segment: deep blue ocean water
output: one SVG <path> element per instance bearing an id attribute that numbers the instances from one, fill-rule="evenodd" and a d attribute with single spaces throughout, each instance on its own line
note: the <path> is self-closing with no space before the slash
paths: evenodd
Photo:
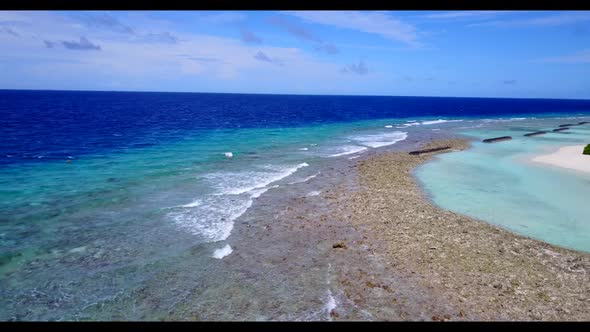
<path id="1" fill-rule="evenodd" d="M 19 163 L 41 159 L 62 159 L 83 154 L 99 153 L 153 146 L 163 142 L 177 140 L 188 135 L 205 135 L 213 131 L 228 131 L 247 128 L 270 128 L 301 127 L 313 125 L 376 119 L 404 118 L 489 117 L 570 114 L 587 111 L 590 107 L 590 100 L 516 99 L 412 97 L 330 96 L 179 93 L 51 91 L 32 91 L 0 90 L 0 127 L 2 138 L 0 149 L 0 164 Z"/>
<path id="2" fill-rule="evenodd" d="M 150 319 L 167 316 L 176 304 L 152 303 L 145 299 L 146 292 L 173 300 L 176 289 L 192 289 L 212 276 L 215 263 L 236 246 L 229 237 L 238 218 L 251 208 L 261 195 L 314 179 L 329 166 L 374 149 L 414 143 L 438 133 L 464 133 L 475 137 L 509 133 L 514 135 L 567 122 L 590 119 L 590 100 L 570 100 L 335 96 L 262 95 L 182 93 L 39 91 L 0 91 L 0 320 L 95 319 Z M 506 196 L 486 196 L 477 189 L 510 190 L 520 174 L 530 188 L 550 188 L 552 181 L 571 182 L 573 198 L 560 197 L 569 212 L 547 203 L 551 196 L 529 197 L 526 190 L 514 190 L 510 195 L 512 202 L 525 198 L 531 203 L 517 216 L 523 220 L 516 225 L 503 225 L 502 220 L 515 221 L 499 213 L 489 220 L 515 231 L 561 245 L 584 249 L 586 224 L 578 218 L 585 213 L 576 202 L 589 190 L 570 175 L 536 168 L 533 174 L 524 166 L 510 164 L 512 154 L 542 150 L 544 146 L 579 144 L 588 138 L 588 130 L 581 127 L 569 133 L 553 134 L 531 140 L 518 140 L 502 145 L 477 145 L 467 154 L 451 154 L 424 168 L 421 177 L 434 202 L 446 208 L 487 220 L 484 207 L 495 206 L 500 213 L 516 206 L 485 201 Z M 458 187 L 453 186 L 462 175 L 450 173 L 460 169 L 471 176 Z M 454 195 L 473 198 L 466 211 Z M 199 305 L 199 297 L 186 297 L 186 308 Z M 490 169 L 482 172 L 482 165 L 468 162 L 481 158 Z M 548 227 L 552 216 L 569 216 Z M 200 303 L 207 306 L 214 293 Z"/>

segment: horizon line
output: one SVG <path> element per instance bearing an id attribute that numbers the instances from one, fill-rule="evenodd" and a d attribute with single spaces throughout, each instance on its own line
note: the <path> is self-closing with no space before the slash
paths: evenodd
<path id="1" fill-rule="evenodd" d="M 462 98 L 485 99 L 525 99 L 558 100 L 569 100 L 590 101 L 590 98 L 585 99 L 581 98 L 566 98 L 544 97 L 499 97 L 447 96 L 436 96 L 414 95 L 391 95 L 345 94 L 320 94 L 298 93 L 263 93 L 241 92 L 213 92 L 191 91 L 168 91 L 138 90 L 87 90 L 65 89 L 22 89 L 0 88 L 0 91 L 41 91 L 64 92 L 104 92 L 127 93 L 174 93 L 197 94 L 222 94 L 255 95 L 297 96 L 316 96 L 349 97 L 397 97 L 402 98 L 406 97 L 425 98 Z"/>

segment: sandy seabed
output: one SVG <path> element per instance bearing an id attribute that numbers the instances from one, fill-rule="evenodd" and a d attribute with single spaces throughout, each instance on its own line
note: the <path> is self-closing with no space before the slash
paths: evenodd
<path id="1" fill-rule="evenodd" d="M 590 173 L 590 155 L 582 155 L 585 145 L 575 145 L 573 146 L 565 146 L 558 149 L 558 150 L 551 153 L 533 157 L 531 160 L 534 162 L 541 163 L 557 167 L 565 168 L 578 171 Z"/>

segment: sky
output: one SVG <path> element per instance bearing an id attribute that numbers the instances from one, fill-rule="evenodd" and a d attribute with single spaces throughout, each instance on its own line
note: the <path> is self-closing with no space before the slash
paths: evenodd
<path id="1" fill-rule="evenodd" d="M 590 99 L 590 11 L 246 11 L 0 11 L 0 89 L 94 90 L 298 94 L 426 96 L 546 98 L 567 98 Z"/>

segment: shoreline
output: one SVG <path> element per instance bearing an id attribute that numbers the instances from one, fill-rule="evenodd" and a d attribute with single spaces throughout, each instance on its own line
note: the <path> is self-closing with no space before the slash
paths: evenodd
<path id="1" fill-rule="evenodd" d="M 559 247 L 514 233 L 485 222 L 444 210 L 433 205 L 422 191 L 411 170 L 438 154 L 465 149 L 471 140 L 466 138 L 442 138 L 433 136 L 425 141 L 369 152 L 354 160 L 343 159 L 314 178 L 291 189 L 288 194 L 262 195 L 257 203 L 236 224 L 236 229 L 227 241 L 235 251 L 215 264 L 256 281 L 248 287 L 250 296 L 241 298 L 232 297 L 232 308 L 242 308 L 239 312 L 223 313 L 223 304 L 199 313 L 198 319 L 247 320 L 257 316 L 264 320 L 342 321 L 417 321 L 570 320 L 581 321 L 590 319 L 590 254 Z M 450 146 L 449 150 L 414 156 L 408 154 L 409 149 Z M 215 280 L 215 288 L 223 289 L 232 288 L 220 280 Z M 307 196 L 306 192 L 320 185 L 319 195 Z M 253 311 L 247 303 L 257 298 L 258 307 Z M 262 297 L 256 296 L 261 290 L 268 293 Z"/>
<path id="2" fill-rule="evenodd" d="M 365 226 L 371 236 L 383 242 L 382 259 L 392 263 L 397 274 L 407 275 L 417 287 L 428 290 L 431 295 L 455 308 L 443 314 L 433 310 L 431 320 L 588 320 L 590 316 L 590 305 L 587 298 L 590 293 L 590 254 L 555 246 L 538 240 L 516 234 L 485 222 L 438 208 L 429 201 L 412 173 L 413 169 L 438 153 L 414 156 L 398 152 L 384 152 L 359 161 L 356 166 L 361 187 L 359 191 L 351 194 L 352 219 L 354 223 Z M 456 149 L 467 149 L 467 140 L 457 139 L 432 141 L 422 148 L 434 148 L 449 145 Z"/>
<path id="3" fill-rule="evenodd" d="M 562 146 L 550 153 L 538 155 L 530 158 L 530 161 L 563 169 L 573 170 L 579 172 L 590 173 L 590 156 L 581 154 L 585 146 L 586 145 L 569 145 L 565 146 Z"/>

